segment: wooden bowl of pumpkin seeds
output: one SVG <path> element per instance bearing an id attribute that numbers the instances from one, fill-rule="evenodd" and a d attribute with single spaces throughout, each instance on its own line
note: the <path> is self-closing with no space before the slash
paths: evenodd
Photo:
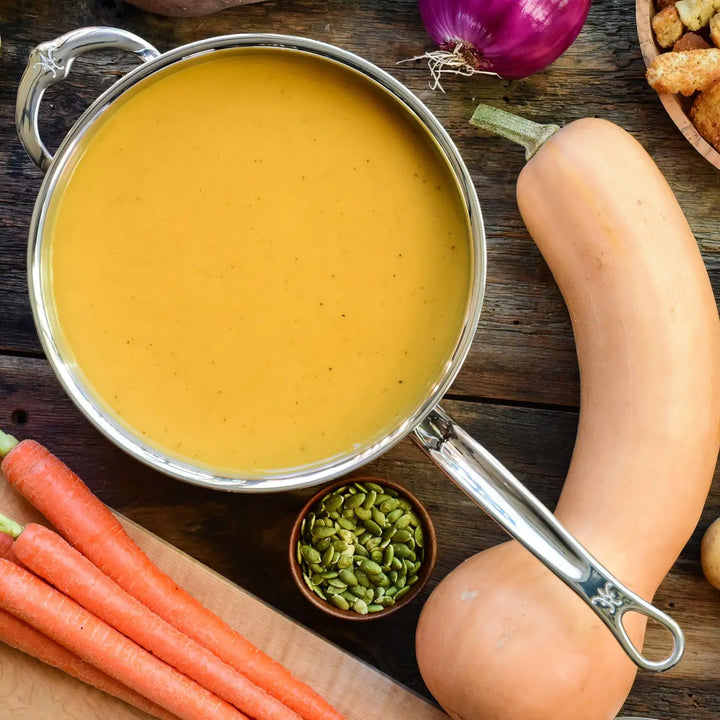
<path id="1" fill-rule="evenodd" d="M 326 486 L 311 498 L 300 513 L 292 529 L 290 543 L 290 563 L 293 576 L 300 590 L 311 603 L 329 614 L 351 620 L 364 620 L 386 616 L 404 606 L 420 593 L 430 576 L 436 561 L 436 536 L 431 520 L 426 510 L 412 494 L 394 482 L 373 477 L 361 477 L 340 480 Z"/>

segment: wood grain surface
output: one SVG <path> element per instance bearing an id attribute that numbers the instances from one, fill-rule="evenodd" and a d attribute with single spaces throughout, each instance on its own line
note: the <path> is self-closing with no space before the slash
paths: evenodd
<path id="1" fill-rule="evenodd" d="M 720 298 L 720 173 L 700 157 L 673 124 L 645 80 L 632 3 L 625 0 L 595 0 L 583 32 L 570 50 L 547 70 L 532 77 L 512 82 L 482 76 L 444 81 L 445 95 L 430 90 L 428 71 L 420 62 L 396 64 L 431 47 L 413 0 L 368 0 L 359 4 L 340 0 L 271 0 L 200 18 L 170 19 L 152 15 L 115 0 L 0 0 L 0 248 L 0 426 L 21 437 L 37 437 L 71 465 L 106 503 L 269 604 L 428 698 L 414 659 L 414 629 L 424 597 L 440 579 L 469 555 L 504 539 L 504 534 L 406 440 L 364 470 L 405 484 L 428 507 L 438 532 L 439 554 L 435 575 L 419 600 L 391 617 L 357 625 L 325 616 L 299 596 L 287 569 L 286 544 L 292 521 L 311 491 L 259 496 L 226 495 L 181 484 L 140 466 L 101 437 L 68 401 L 43 357 L 28 302 L 25 259 L 27 227 L 42 177 L 23 153 L 14 131 L 14 96 L 29 50 L 37 44 L 81 25 L 106 24 L 130 29 L 163 50 L 194 40 L 232 32 L 259 31 L 292 33 L 330 42 L 355 52 L 386 69 L 420 96 L 450 132 L 471 171 L 481 201 L 488 238 L 488 282 L 483 312 L 471 353 L 443 405 L 552 508 L 560 491 L 574 443 L 579 395 L 577 363 L 568 315 L 554 281 L 521 222 L 515 201 L 515 181 L 524 161 L 521 149 L 480 133 L 467 123 L 476 102 L 489 102 L 543 122 L 565 122 L 587 115 L 605 117 L 625 127 L 644 144 L 672 185 L 696 235 L 716 294 Z M 665 675 L 640 675 L 627 702 L 624 714 L 670 720 L 675 718 L 716 719 L 720 714 L 720 595 L 703 581 L 699 564 L 699 542 L 703 531 L 720 512 L 720 490 L 716 481 L 697 529 L 657 596 L 655 603 L 678 619 L 688 635 L 687 655 L 678 667 Z M 48 146 L 54 148 L 84 107 L 133 63 L 124 56 L 88 55 L 77 62 L 68 81 L 48 91 L 41 115 L 42 134 Z M 30 709 L 38 693 L 56 693 L 59 709 L 74 696 L 60 680 L 48 686 L 35 684 L 12 696 Z M 11 673 L 25 679 L 27 662 L 14 655 L 0 655 L 0 682 Z M 647 646 L 658 654 L 665 638 L 651 631 Z"/>

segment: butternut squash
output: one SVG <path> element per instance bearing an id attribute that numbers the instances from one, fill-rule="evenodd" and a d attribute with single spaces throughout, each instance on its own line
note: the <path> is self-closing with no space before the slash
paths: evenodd
<path id="1" fill-rule="evenodd" d="M 516 197 L 523 220 L 551 270 L 567 303 L 576 341 L 581 381 L 581 407 L 575 448 L 555 516 L 615 576 L 649 601 L 695 528 L 707 496 L 720 444 L 720 322 L 708 276 L 691 230 L 667 182 L 641 145 L 617 125 L 598 119 L 582 119 L 545 133 L 519 178 Z M 421 613 L 416 639 L 417 661 L 429 690 L 455 720 L 611 720 L 620 709 L 634 681 L 636 668 L 597 616 L 578 597 L 514 540 L 472 556 L 446 577 L 432 593 Z M 628 613 L 624 623 L 635 645 L 641 648 L 645 630 L 645 617 Z"/>

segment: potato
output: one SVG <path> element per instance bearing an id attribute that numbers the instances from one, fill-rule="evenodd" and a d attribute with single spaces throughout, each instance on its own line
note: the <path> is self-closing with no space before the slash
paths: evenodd
<path id="1" fill-rule="evenodd" d="M 704 535 L 701 544 L 701 561 L 703 572 L 708 582 L 714 587 L 720 589 L 720 517 L 709 526 Z"/>

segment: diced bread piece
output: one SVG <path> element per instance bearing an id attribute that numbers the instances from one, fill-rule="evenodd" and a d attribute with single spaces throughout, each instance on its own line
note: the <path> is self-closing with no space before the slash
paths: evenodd
<path id="1" fill-rule="evenodd" d="M 684 28 L 677 11 L 674 6 L 670 6 L 655 14 L 652 19 L 652 28 L 654 32 L 657 43 L 663 48 L 668 48 L 678 41 L 683 34 Z"/>
<path id="2" fill-rule="evenodd" d="M 713 43 L 716 47 L 720 47 L 720 11 L 713 16 L 709 22 L 710 36 Z"/>
<path id="3" fill-rule="evenodd" d="M 705 91 L 699 94 L 692 106 L 690 113 L 690 117 L 698 132 L 720 152 L 720 81 L 717 81 Z"/>
<path id="4" fill-rule="evenodd" d="M 700 35 L 691 31 L 687 31 L 673 46 L 673 51 L 676 52 L 705 49 L 709 49 L 712 46 Z"/>
<path id="5" fill-rule="evenodd" d="M 670 6 L 674 6 L 676 0 L 656 0 L 655 4 L 655 8 L 657 12 L 658 12 Z"/>
<path id="6" fill-rule="evenodd" d="M 710 19 L 716 12 L 720 10 L 720 0 L 680 0 L 674 4 L 683 23 L 690 30 L 696 31 L 707 25 Z"/>
<path id="7" fill-rule="evenodd" d="M 658 55 L 649 65 L 646 75 L 648 82 L 659 93 L 681 93 L 687 96 L 707 88 L 720 78 L 720 48 L 710 48 L 710 49 L 679 52 L 669 52 Z"/>

